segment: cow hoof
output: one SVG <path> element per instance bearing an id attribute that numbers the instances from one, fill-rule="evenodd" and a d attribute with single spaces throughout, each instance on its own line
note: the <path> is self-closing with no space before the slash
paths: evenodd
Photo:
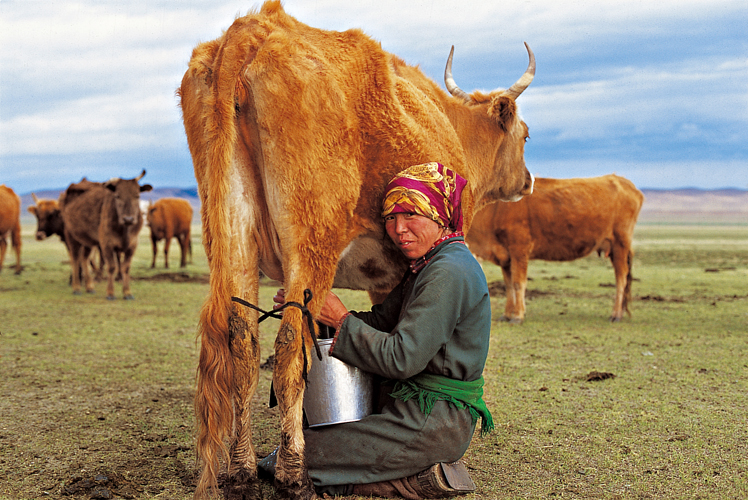
<path id="1" fill-rule="evenodd" d="M 280 498 L 291 500 L 314 500 L 318 498 L 313 485 L 309 477 L 305 472 L 303 482 L 296 482 L 289 484 L 282 484 L 276 479 L 274 483 L 275 488 Z"/>
<path id="2" fill-rule="evenodd" d="M 509 320 L 510 325 L 511 324 L 521 324 L 523 323 L 523 319 L 521 318 L 513 318 Z"/>
<path id="3" fill-rule="evenodd" d="M 75 290 L 77 291 L 73 291 L 73 295 L 82 295 L 82 292 L 79 290 Z"/>
<path id="4" fill-rule="evenodd" d="M 611 323 L 616 323 L 621 321 L 622 319 L 621 317 L 611 316 L 609 319 Z"/>
<path id="5" fill-rule="evenodd" d="M 96 292 L 93 290 L 86 290 L 86 293 L 90 294 L 94 294 Z"/>
<path id="6" fill-rule="evenodd" d="M 124 296 L 124 300 L 134 300 L 134 296 L 131 294 L 129 294 Z"/>
<path id="7" fill-rule="evenodd" d="M 260 500 L 263 498 L 259 480 L 256 476 L 245 470 L 239 470 L 236 474 L 226 477 L 223 489 L 224 500 Z"/>
<path id="8" fill-rule="evenodd" d="M 509 322 L 510 320 L 510 318 L 504 315 L 503 315 L 497 320 L 500 322 Z"/>
<path id="9" fill-rule="evenodd" d="M 113 295 L 107 295 L 106 300 L 112 301 L 115 300 L 115 296 Z"/>

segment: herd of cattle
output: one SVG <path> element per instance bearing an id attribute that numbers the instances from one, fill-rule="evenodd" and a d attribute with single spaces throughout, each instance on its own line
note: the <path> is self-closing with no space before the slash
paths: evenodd
<path id="1" fill-rule="evenodd" d="M 58 235 L 68 251 L 71 265 L 71 281 L 74 294 L 80 294 L 82 278 L 87 292 L 94 292 L 94 280 L 91 271 L 100 279 L 105 270 L 107 274 L 107 299 L 114 299 L 114 278 L 122 280 L 124 299 L 133 299 L 130 287 L 130 266 L 138 241 L 139 232 L 144 224 L 140 201 L 140 193 L 152 190 L 152 186 L 148 184 L 139 185 L 139 181 L 145 175 L 144 171 L 134 179 L 113 178 L 105 182 L 93 182 L 84 178 L 79 182 L 70 184 L 58 199 L 39 199 L 32 193 L 34 204 L 27 208 L 37 219 L 36 240 L 42 240 L 53 235 Z M 171 238 L 178 238 L 182 252 L 180 266 L 186 266 L 187 253 L 191 256 L 190 230 L 193 214 L 192 207 L 187 200 L 176 198 L 163 198 L 147 205 L 145 217 L 150 228 L 153 251 L 152 268 L 156 265 L 157 243 L 164 238 L 165 267 L 168 267 L 168 254 Z M 16 254 L 16 275 L 21 273 L 20 197 L 5 185 L 0 185 L 0 272 L 7 246 L 6 236 L 9 232 Z M 99 265 L 95 265 L 92 253 L 96 249 L 99 255 Z"/>
<path id="2" fill-rule="evenodd" d="M 630 313 L 628 306 L 631 294 L 632 243 L 634 227 L 644 199 L 642 193 L 627 179 L 614 175 L 582 179 L 559 179 L 535 178 L 533 194 L 515 202 L 490 204 L 476 213 L 466 240 L 476 258 L 494 263 L 502 269 L 506 292 L 506 306 L 502 321 L 520 323 L 524 320 L 528 261 L 536 259 L 551 261 L 571 261 L 588 255 L 594 251 L 611 259 L 615 273 L 616 291 L 611 321 L 621 321 L 624 312 Z M 57 200 L 37 198 L 32 192 L 34 204 L 27 208 L 37 219 L 36 241 L 56 234 L 77 257 L 78 277 L 83 274 L 88 292 L 94 290 L 90 274 L 83 270 L 83 262 L 88 261 L 96 279 L 101 279 L 105 265 L 114 265 L 118 280 L 122 277 L 120 254 L 129 262 L 137 244 L 137 234 L 144 223 L 135 212 L 140 192 L 150 190 L 149 184 L 125 191 L 126 180 L 117 179 L 102 183 L 84 180 L 71 184 Z M 185 267 L 192 254 L 190 233 L 193 210 L 188 200 L 178 198 L 162 198 L 154 202 L 140 202 L 141 213 L 150 229 L 152 246 L 152 268 L 156 267 L 158 242 L 164 240 L 164 267 L 169 268 L 168 255 L 172 238 L 176 238 L 181 249 L 180 267 Z M 21 273 L 20 198 L 8 187 L 0 184 L 0 272 L 3 266 L 8 236 L 16 255 L 15 273 Z M 95 266 L 92 250 L 99 250 L 99 264 Z M 73 287 L 74 293 L 80 293 L 80 283 Z M 103 248 L 107 249 L 109 261 L 104 258 Z M 103 205 L 104 197 L 114 201 Z M 113 298 L 112 290 L 108 289 L 108 298 Z M 140 177 L 128 182 L 137 183 Z M 67 205 L 66 215 L 61 209 Z M 122 183 L 118 194 L 116 186 Z"/>
<path id="3" fill-rule="evenodd" d="M 528 260 L 568 261 L 596 252 L 610 258 L 615 271 L 616 295 L 611 320 L 620 321 L 630 299 L 633 231 L 644 195 L 629 181 L 614 174 L 592 179 L 535 179 L 525 167 L 524 148 L 529 129 L 520 117 L 516 100 L 534 79 L 536 59 L 528 46 L 529 64 L 524 74 L 508 89 L 468 93 L 458 87 L 452 74 L 452 51 L 445 69 L 446 94 L 435 82 L 358 30 L 335 32 L 312 28 L 287 15 L 278 0 L 271 0 L 258 11 L 237 19 L 218 39 L 196 46 L 178 92 L 200 197 L 203 242 L 210 269 L 210 291 L 199 320 L 201 344 L 195 405 L 198 424 L 197 449 L 201 471 L 196 497 L 203 497 L 216 485 L 221 462 L 228 472 L 224 490 L 227 498 L 255 498 L 259 493 L 251 428 L 250 401 L 257 385 L 259 365 L 257 311 L 234 306 L 232 295 L 257 304 L 260 272 L 285 284 L 287 301 L 302 304 L 315 316 L 331 287 L 368 290 L 373 301 L 396 285 L 408 263 L 385 236 L 378 211 L 385 186 L 394 174 L 412 165 L 432 161 L 444 163 L 469 181 L 463 195 L 465 239 L 475 255 L 502 268 L 507 294 L 504 321 L 523 322 Z M 80 294 L 81 274 L 87 291 L 94 289 L 87 259 L 97 247 L 108 272 L 107 298 L 114 298 L 114 272 L 121 272 L 124 298 L 131 298 L 129 269 L 143 220 L 138 207 L 139 194 L 152 188 L 138 183 L 146 171 L 136 178 L 71 184 L 58 200 L 38 200 L 29 210 L 38 217 L 37 240 L 58 233 L 70 250 L 73 291 Z M 301 404 L 306 371 L 313 358 L 314 336 L 300 310 L 288 308 L 283 316 L 275 344 L 274 390 L 281 412 L 281 443 L 274 484 L 284 498 L 305 499 L 315 496 L 304 467 Z M 192 210 L 175 200 L 160 200 L 148 209 L 155 267 L 157 241 L 177 237 L 182 251 L 181 266 L 191 250 L 189 232 Z M 9 233 L 17 256 L 16 273 L 20 272 L 20 200 L 10 189 L 0 185 L 0 270 Z"/>

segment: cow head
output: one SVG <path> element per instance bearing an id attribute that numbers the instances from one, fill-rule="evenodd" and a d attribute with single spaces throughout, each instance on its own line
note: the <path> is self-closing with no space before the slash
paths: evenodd
<path id="1" fill-rule="evenodd" d="M 40 241 L 54 234 L 64 238 L 64 225 L 57 200 L 52 200 L 38 199 L 36 195 L 32 193 L 35 204 L 28 207 L 28 211 L 37 217 L 37 229 L 35 238 Z"/>
<path id="2" fill-rule="evenodd" d="M 524 160 L 524 144 L 529 137 L 528 128 L 519 116 L 516 100 L 532 81 L 535 73 L 535 57 L 529 46 L 525 43 L 529 58 L 529 63 L 524 75 L 507 90 L 497 89 L 487 94 L 480 92 L 468 94 L 458 87 L 452 75 L 452 62 L 454 46 L 450 52 L 444 74 L 445 85 L 451 95 L 459 99 L 471 109 L 479 109 L 481 126 L 473 129 L 474 134 L 467 138 L 466 147 L 475 151 L 482 151 L 482 156 L 492 155 L 494 177 L 502 181 L 494 184 L 486 183 L 483 193 L 478 193 L 475 210 L 492 201 L 517 201 L 524 196 L 532 193 L 534 178 L 526 168 Z"/>
<path id="3" fill-rule="evenodd" d="M 139 176 L 133 179 L 123 179 L 115 178 L 108 181 L 103 185 L 114 194 L 114 206 L 116 211 L 118 224 L 122 226 L 130 226 L 139 223 L 141 216 L 139 201 L 140 193 L 153 190 L 151 184 L 138 185 L 139 180 L 145 175 L 146 171 L 144 169 Z"/>

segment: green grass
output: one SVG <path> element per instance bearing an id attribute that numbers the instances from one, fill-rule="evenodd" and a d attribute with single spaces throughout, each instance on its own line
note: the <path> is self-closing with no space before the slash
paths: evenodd
<path id="1" fill-rule="evenodd" d="M 636 230 L 632 317 L 613 325 L 607 320 L 613 306 L 613 271 L 609 261 L 594 256 L 567 263 L 530 262 L 526 321 L 523 325 L 493 324 L 490 353 L 485 372 L 487 401 L 497 430 L 486 438 L 475 437 L 465 459 L 479 490 L 465 499 L 606 498 L 748 498 L 748 376 L 748 226 L 639 225 Z M 193 235 L 194 263 L 185 269 L 151 269 L 148 230 L 144 229 L 132 269 L 134 301 L 105 301 L 105 283 L 97 283 L 95 295 L 72 296 L 68 283 L 69 265 L 60 241 L 33 242 L 33 227 L 24 225 L 23 272 L 19 277 L 6 268 L 0 276 L 0 481 L 0 499 L 90 498 L 90 489 L 63 496 L 64 490 L 98 474 L 108 475 L 110 487 L 123 498 L 191 499 L 194 482 L 194 457 L 192 399 L 198 351 L 195 335 L 199 309 L 207 293 L 207 265 L 197 229 Z M 259 455 L 269 453 L 278 442 L 277 410 L 266 407 L 271 372 L 262 370 L 259 390 L 254 399 L 254 439 Z M 262 360 L 271 354 L 277 320 L 261 324 Z M 368 303 L 364 293 L 339 290 L 347 307 L 362 308 Z M 269 309 L 276 286 L 264 281 L 259 306 Z M 488 282 L 502 281 L 500 269 L 485 264 Z M 504 297 L 492 297 L 494 319 L 502 315 Z M 589 373 L 612 373 L 608 379 L 587 381 Z M 270 484 L 264 484 L 265 499 L 276 498 Z M 171 264 L 178 263 L 178 248 L 172 247 Z M 114 287 L 121 298 L 121 284 Z"/>

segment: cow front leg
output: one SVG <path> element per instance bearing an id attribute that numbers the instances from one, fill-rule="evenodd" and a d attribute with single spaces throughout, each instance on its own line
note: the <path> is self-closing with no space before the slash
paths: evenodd
<path id="1" fill-rule="evenodd" d="M 252 442 L 251 423 L 251 409 L 250 404 L 258 383 L 260 354 L 257 315 L 245 310 L 234 308 L 229 318 L 229 328 L 236 392 L 234 397 L 235 417 L 235 437 L 230 450 L 230 460 L 227 477 L 223 492 L 225 500 L 259 500 L 263 498 L 257 474 L 257 462 Z"/>
<path id="2" fill-rule="evenodd" d="M 115 300 L 114 291 L 114 280 L 117 269 L 115 252 L 113 248 L 109 247 L 101 247 L 101 256 L 104 260 L 107 272 L 107 287 L 106 296 L 107 300 Z"/>
<path id="3" fill-rule="evenodd" d="M 313 485 L 306 471 L 304 456 L 303 416 L 302 411 L 304 388 L 303 372 L 304 366 L 304 356 L 301 348 L 304 342 L 305 328 L 302 324 L 302 312 L 290 306 L 284 311 L 284 315 L 275 344 L 275 362 L 273 376 L 273 385 L 280 409 L 281 421 L 281 441 L 277 460 L 275 476 L 275 486 L 282 499 L 309 500 L 316 497 Z M 303 302 L 289 293 L 286 297 L 289 301 Z M 311 364 L 310 345 L 306 350 L 310 368 Z"/>
<path id="4" fill-rule="evenodd" d="M 123 297 L 126 300 L 132 300 L 134 297 L 131 292 L 130 285 L 130 274 L 131 262 L 134 255 L 135 248 L 126 248 L 123 253 L 123 258 L 119 266 L 122 275 Z M 112 287 L 111 293 L 113 298 L 114 292 Z M 110 276 L 114 275 L 113 271 L 110 271 Z M 113 278 L 109 281 L 113 284 Z"/>

